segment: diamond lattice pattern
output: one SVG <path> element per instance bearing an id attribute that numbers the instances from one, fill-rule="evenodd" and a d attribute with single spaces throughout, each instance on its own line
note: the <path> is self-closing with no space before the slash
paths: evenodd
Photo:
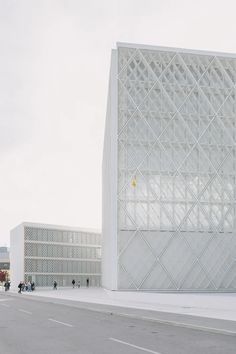
<path id="1" fill-rule="evenodd" d="M 118 257 L 119 261 L 118 287 L 122 289 L 196 291 L 213 290 L 236 290 L 235 258 L 236 254 L 235 219 L 236 167 L 235 152 L 236 130 L 236 59 L 211 55 L 202 55 L 167 51 L 126 48 L 120 47 L 118 51 L 118 118 Z"/>

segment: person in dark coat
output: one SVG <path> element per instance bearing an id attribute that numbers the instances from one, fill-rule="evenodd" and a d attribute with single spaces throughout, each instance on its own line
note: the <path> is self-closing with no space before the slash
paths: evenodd
<path id="1" fill-rule="evenodd" d="M 18 293 L 21 293 L 22 292 L 23 282 L 21 281 L 18 286 L 19 290 Z"/>
<path id="2" fill-rule="evenodd" d="M 87 287 L 89 287 L 89 278 L 87 278 L 86 281 Z"/>
<path id="3" fill-rule="evenodd" d="M 73 278 L 72 283 L 73 289 L 75 286 L 75 280 Z"/>
<path id="4" fill-rule="evenodd" d="M 57 282 L 55 280 L 53 284 L 53 289 L 56 290 L 57 290 Z"/>

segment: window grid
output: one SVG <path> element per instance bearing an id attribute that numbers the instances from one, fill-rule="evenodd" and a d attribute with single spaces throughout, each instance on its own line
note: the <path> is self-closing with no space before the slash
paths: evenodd
<path id="1" fill-rule="evenodd" d="M 86 285 L 86 279 L 89 278 L 91 286 L 100 286 L 101 280 L 101 235 L 87 232 L 53 230 L 51 229 L 32 227 L 25 227 L 25 259 L 24 263 L 25 273 L 25 279 L 34 279 L 37 286 L 52 286 L 54 279 L 60 285 L 67 286 L 71 285 L 72 278 L 76 280 L 76 282 L 80 281 L 81 286 Z"/>

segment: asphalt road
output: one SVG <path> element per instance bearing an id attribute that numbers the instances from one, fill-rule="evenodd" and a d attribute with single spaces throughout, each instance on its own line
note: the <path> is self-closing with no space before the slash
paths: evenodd
<path id="1" fill-rule="evenodd" d="M 40 299 L 34 299 L 29 296 L 13 296 L 6 294 L 0 294 L 0 354 L 11 354 L 42 354 L 70 354 L 74 353 L 87 354 L 135 354 L 142 353 L 165 354 L 236 354 L 236 332 L 220 333 L 214 333 L 206 328 L 198 329 L 190 328 L 179 325 L 162 323 L 136 317 L 121 316 L 107 312 L 95 311 L 71 305 L 69 301 L 65 304 L 44 301 Z"/>

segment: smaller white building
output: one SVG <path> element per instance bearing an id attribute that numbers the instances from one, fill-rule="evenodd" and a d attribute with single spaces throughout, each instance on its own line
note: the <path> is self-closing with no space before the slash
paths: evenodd
<path id="1" fill-rule="evenodd" d="M 10 253 L 11 275 L 11 283 L 13 288 L 16 288 L 20 281 L 34 281 L 36 286 L 52 286 L 54 281 L 57 281 L 58 286 L 71 286 L 73 279 L 82 286 L 86 286 L 89 278 L 89 286 L 101 286 L 101 233 L 96 230 L 75 228 L 64 226 L 53 225 L 24 222 L 12 230 L 10 234 Z"/>
<path id="2" fill-rule="evenodd" d="M 6 247 L 0 247 L 0 271 L 7 271 L 7 272 L 9 276 L 10 262 L 9 249 Z"/>

